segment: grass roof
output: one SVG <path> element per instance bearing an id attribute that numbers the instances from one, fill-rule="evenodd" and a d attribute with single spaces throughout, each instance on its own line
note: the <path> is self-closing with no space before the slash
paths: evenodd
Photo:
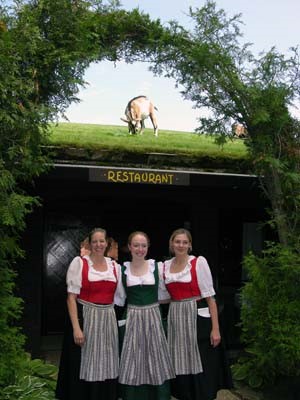
<path id="1" fill-rule="evenodd" d="M 215 143 L 214 138 L 208 135 L 201 135 L 193 133 L 165 130 L 160 130 L 158 138 L 154 136 L 153 130 L 147 128 L 143 135 L 128 135 L 128 127 L 90 124 L 68 123 L 61 123 L 52 126 L 49 138 L 49 143 L 52 147 L 52 155 L 55 160 L 73 163 L 85 163 L 96 165 L 132 166 L 154 168 L 173 168 L 215 171 L 223 171 L 241 173 L 249 173 L 251 168 L 247 157 L 247 149 L 242 139 L 229 140 L 225 145 L 221 147 Z"/>

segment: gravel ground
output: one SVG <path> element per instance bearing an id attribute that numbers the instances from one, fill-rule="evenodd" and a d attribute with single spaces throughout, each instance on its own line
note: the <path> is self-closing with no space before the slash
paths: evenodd
<path id="1" fill-rule="evenodd" d="M 226 390 L 220 390 L 218 393 L 216 400 L 262 400 L 262 398 L 257 395 L 257 394 L 247 389 L 243 390 L 244 389 L 240 389 L 236 390 L 232 390 L 234 391 Z M 176 399 L 172 397 L 172 400 L 176 400 Z"/>

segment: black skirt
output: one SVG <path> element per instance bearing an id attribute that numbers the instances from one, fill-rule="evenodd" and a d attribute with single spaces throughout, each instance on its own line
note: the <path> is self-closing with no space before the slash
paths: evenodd
<path id="1" fill-rule="evenodd" d="M 117 379 L 110 379 L 100 382 L 89 382 L 79 379 L 81 358 L 81 347 L 75 344 L 74 342 L 72 325 L 68 314 L 67 313 L 66 323 L 59 368 L 56 390 L 56 399 L 63 400 L 97 400 L 101 399 L 110 400 L 117 400 Z M 82 329 L 83 324 L 82 309 L 82 305 L 77 302 L 79 323 Z"/>
<path id="2" fill-rule="evenodd" d="M 229 389 L 233 387 L 231 372 L 223 342 L 221 342 L 216 348 L 212 347 L 210 343 L 211 323 L 211 319 L 197 315 L 197 340 L 203 368 L 203 372 L 195 375 L 177 375 L 175 379 L 171 381 L 171 392 L 173 396 L 180 400 L 214 400 L 217 396 L 218 389 Z"/>

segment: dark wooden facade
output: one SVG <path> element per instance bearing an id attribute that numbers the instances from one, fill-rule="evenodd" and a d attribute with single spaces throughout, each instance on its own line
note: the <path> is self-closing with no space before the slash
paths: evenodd
<path id="1" fill-rule="evenodd" d="M 260 223 L 266 219 L 265 210 L 267 204 L 263 197 L 256 177 L 249 175 L 193 171 L 140 169 L 63 164 L 57 164 L 49 173 L 36 181 L 32 192 L 42 198 L 42 206 L 29 216 L 26 231 L 24 235 L 24 247 L 27 253 L 26 259 L 21 262 L 19 270 L 19 291 L 25 302 L 23 326 L 28 339 L 28 348 L 34 356 L 39 355 L 42 337 L 62 334 L 65 311 L 65 273 L 71 259 L 78 254 L 80 242 L 89 230 L 97 226 L 104 227 L 119 243 L 121 262 L 127 258 L 126 241 L 129 232 L 142 229 L 150 235 L 151 244 L 149 256 L 161 261 L 168 256 L 168 240 L 172 231 L 179 227 L 186 227 L 191 230 L 193 237 L 193 253 L 204 255 L 208 260 L 213 274 L 224 321 L 226 342 L 231 349 L 239 345 L 238 330 L 235 325 L 239 317 L 238 292 L 244 278 L 241 262 L 243 254 L 251 248 L 255 251 L 259 251 L 266 234 L 265 230 L 260 227 Z"/>

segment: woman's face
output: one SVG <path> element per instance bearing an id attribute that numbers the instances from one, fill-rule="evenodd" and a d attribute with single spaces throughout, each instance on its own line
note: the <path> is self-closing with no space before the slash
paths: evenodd
<path id="1" fill-rule="evenodd" d="M 148 242 L 146 237 L 140 234 L 133 236 L 131 242 L 128 246 L 130 251 L 133 258 L 140 258 L 144 259 L 146 257 L 148 250 Z"/>
<path id="2" fill-rule="evenodd" d="M 106 240 L 105 236 L 103 232 L 96 232 L 92 235 L 91 240 L 90 246 L 91 250 L 91 253 L 94 254 L 103 255 L 106 249 L 108 244 Z"/>
<path id="3" fill-rule="evenodd" d="M 189 248 L 190 250 L 191 245 L 190 241 L 186 234 L 177 234 L 173 239 L 171 243 L 171 248 L 173 251 L 175 255 L 183 255 L 188 254 Z"/>

